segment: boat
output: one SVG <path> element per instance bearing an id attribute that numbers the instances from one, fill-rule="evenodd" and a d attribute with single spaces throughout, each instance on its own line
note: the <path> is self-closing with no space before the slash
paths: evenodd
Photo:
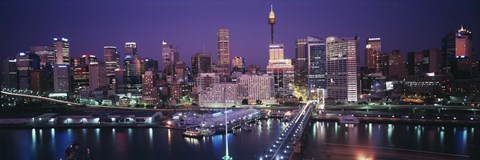
<path id="1" fill-rule="evenodd" d="M 187 130 L 182 134 L 186 137 L 197 138 L 199 138 L 203 137 L 202 133 L 200 131 L 196 130 L 192 129 L 194 130 Z"/>
<path id="2" fill-rule="evenodd" d="M 206 129 L 200 129 L 199 132 L 200 132 L 202 136 L 207 136 L 205 137 L 210 136 L 211 136 L 215 134 L 217 132 L 213 129 L 209 128 L 204 128 Z"/>
<path id="3" fill-rule="evenodd" d="M 342 116 L 339 118 L 339 122 L 343 124 L 357 124 L 359 123 L 359 119 L 355 117 L 352 115 L 344 115 L 346 116 Z"/>

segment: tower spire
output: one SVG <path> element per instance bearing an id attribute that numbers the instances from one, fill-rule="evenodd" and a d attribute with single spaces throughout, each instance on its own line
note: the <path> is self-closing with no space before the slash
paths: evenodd
<path id="1" fill-rule="evenodd" d="M 268 22 L 271 26 L 271 44 L 275 43 L 274 42 L 274 25 L 276 22 L 275 13 L 274 15 L 273 9 L 273 5 L 271 5 L 271 10 L 268 17 Z"/>

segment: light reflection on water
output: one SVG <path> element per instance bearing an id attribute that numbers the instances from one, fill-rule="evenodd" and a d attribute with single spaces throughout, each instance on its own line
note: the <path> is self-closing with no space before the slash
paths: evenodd
<path id="1" fill-rule="evenodd" d="M 469 146 L 479 145 L 477 141 L 479 134 L 475 127 L 464 127 L 417 125 L 389 124 L 374 124 L 370 123 L 366 124 L 362 123 L 354 125 L 338 125 L 337 122 L 314 122 L 310 134 L 309 142 L 307 145 L 307 152 L 319 152 L 318 149 L 322 149 L 327 150 L 326 146 L 330 144 L 336 144 L 369 147 L 380 147 L 391 148 L 426 151 L 444 153 L 463 155 L 469 155 L 470 150 Z M 356 159 L 362 158 L 375 159 L 375 150 L 369 149 L 366 153 L 357 148 L 352 151 L 358 154 Z"/>

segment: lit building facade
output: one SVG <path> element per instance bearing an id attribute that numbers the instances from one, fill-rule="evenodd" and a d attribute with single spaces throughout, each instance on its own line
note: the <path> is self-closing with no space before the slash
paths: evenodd
<path id="1" fill-rule="evenodd" d="M 55 58 L 56 60 L 56 64 L 70 64 L 70 55 L 69 44 L 68 39 L 64 38 L 53 38 L 54 42 L 53 46 Z"/>
<path id="2" fill-rule="evenodd" d="M 348 102 L 357 102 L 358 98 L 358 70 L 359 70 L 357 57 L 358 51 L 357 47 L 358 41 L 358 37 L 352 38 L 341 38 L 333 36 L 326 38 L 326 56 L 327 54 L 326 64 L 327 95 L 328 95 L 327 101 L 331 100 L 333 102 L 347 103 Z"/>
<path id="3" fill-rule="evenodd" d="M 158 92 L 156 86 L 155 79 L 156 73 L 152 71 L 146 71 L 142 76 L 142 100 L 144 104 L 150 105 L 154 105 L 154 106 L 158 104 L 159 100 Z"/>
<path id="4" fill-rule="evenodd" d="M 18 76 L 18 89 L 23 90 L 31 89 L 30 83 L 31 85 L 30 73 L 32 70 L 36 70 L 40 69 L 40 61 L 39 56 L 33 53 L 22 53 L 24 52 L 20 53 L 16 56 L 16 64 Z"/>
<path id="5" fill-rule="evenodd" d="M 237 56 L 233 58 L 232 59 L 232 72 L 238 72 L 245 73 L 246 69 L 245 65 L 246 61 L 245 58 Z"/>
<path id="6" fill-rule="evenodd" d="M 368 38 L 366 42 L 365 57 L 366 65 L 368 69 L 371 69 L 375 71 L 376 72 L 381 72 L 382 68 L 382 61 L 381 56 L 382 58 L 381 42 L 381 38 Z"/>
<path id="7" fill-rule="evenodd" d="M 214 73 L 201 73 L 196 77 L 195 81 L 195 85 L 197 92 L 197 93 L 201 93 L 203 91 L 212 84 L 221 82 L 220 81 L 220 77 Z"/>
<path id="8" fill-rule="evenodd" d="M 137 46 L 136 42 L 126 42 L 124 48 L 124 52 L 125 56 L 136 56 L 138 54 L 137 50 Z"/>
<path id="9" fill-rule="evenodd" d="M 294 87 L 293 82 L 294 84 L 294 67 L 290 59 L 284 59 L 284 51 L 283 44 L 269 44 L 269 62 L 267 66 L 267 74 L 273 76 L 274 78 L 275 93 L 275 97 L 285 97 L 293 94 Z"/>
<path id="10" fill-rule="evenodd" d="M 71 73 L 70 66 L 67 64 L 55 64 L 53 70 L 54 88 L 54 92 L 57 93 L 71 93 L 71 81 L 70 76 L 71 78 Z"/>
<path id="11" fill-rule="evenodd" d="M 274 77 L 269 75 L 242 75 L 238 77 L 237 78 L 237 84 L 238 84 L 246 86 L 247 95 L 248 96 L 244 98 L 253 103 L 257 100 L 261 100 L 265 102 L 269 100 L 273 100 L 273 102 L 275 97 L 274 90 Z"/>
<path id="12" fill-rule="evenodd" d="M 106 69 L 106 75 L 108 79 L 109 84 L 112 85 L 115 78 L 115 70 L 120 68 L 120 55 L 115 46 L 104 46 L 104 58 Z"/>

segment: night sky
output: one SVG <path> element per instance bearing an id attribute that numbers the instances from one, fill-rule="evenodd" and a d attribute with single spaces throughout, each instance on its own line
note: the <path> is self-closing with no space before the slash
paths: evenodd
<path id="1" fill-rule="evenodd" d="M 205 50 L 217 58 L 216 41 L 216 29 L 223 27 L 229 28 L 231 39 L 231 57 L 242 56 L 247 59 L 247 64 L 258 64 L 265 66 L 268 60 L 269 27 L 267 20 L 270 4 L 274 5 L 277 22 L 275 26 L 276 42 L 285 44 L 286 58 L 294 58 L 295 40 L 309 35 L 323 38 L 333 35 L 349 37 L 360 36 L 360 55 L 363 59 L 365 40 L 369 37 L 382 37 L 382 50 L 387 51 L 399 48 L 402 53 L 430 48 L 440 47 L 442 38 L 449 30 L 457 30 L 462 24 L 474 34 L 474 48 L 480 48 L 480 17 L 480 1 L 476 0 L 317 0 L 304 0 L 300 1 L 290 0 L 275 1 L 269 0 L 240 0 L 236 1 L 226 0 L 172 0 L 168 1 L 148 0 L 134 0 L 130 1 L 120 0 L 47 0 L 43 1 L 33 0 L 0 0 L 0 58 L 21 52 L 34 45 L 51 45 L 54 37 L 64 37 L 69 39 L 72 57 L 87 53 L 95 54 L 103 60 L 103 45 L 115 45 L 122 54 L 125 41 L 136 41 L 140 56 L 161 60 L 161 42 L 164 40 L 175 45 L 180 53 L 180 58 L 190 65 L 190 58 L 193 53 Z"/>

